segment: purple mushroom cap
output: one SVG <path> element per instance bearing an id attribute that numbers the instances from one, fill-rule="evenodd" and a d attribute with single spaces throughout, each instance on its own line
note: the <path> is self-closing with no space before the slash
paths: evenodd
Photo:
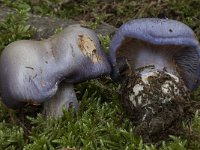
<path id="1" fill-rule="evenodd" d="M 56 94 L 60 82 L 64 82 L 69 85 L 81 82 L 90 79 L 110 74 L 111 68 L 103 49 L 100 44 L 97 36 L 95 32 L 90 29 L 83 27 L 79 25 L 71 25 L 58 34 L 55 35 L 46 40 L 40 41 L 25 40 L 19 41 L 14 42 L 8 45 L 4 50 L 0 58 L 0 92 L 3 102 L 9 107 L 19 107 L 21 102 L 28 102 L 39 103 L 47 101 Z"/>
<path id="2" fill-rule="evenodd" d="M 132 20 L 122 25 L 116 33 L 112 39 L 110 46 L 110 60 L 113 68 L 112 73 L 113 78 L 117 78 L 120 73 L 119 62 L 121 58 L 127 58 L 128 61 L 136 61 L 132 64 L 134 64 L 133 69 L 135 69 L 143 64 L 149 64 L 150 62 L 154 65 L 160 64 L 157 66 L 159 70 L 159 67 L 169 67 L 170 72 L 177 72 L 183 79 L 187 87 L 191 90 L 197 87 L 199 81 L 200 73 L 199 67 L 200 61 L 200 49 L 198 41 L 194 33 L 191 28 L 184 24 L 180 22 L 173 20 L 168 19 L 146 18 L 142 19 L 138 19 Z M 156 48 L 157 50 L 149 52 L 146 50 L 141 50 L 141 49 L 145 49 L 145 45 L 150 49 Z M 156 54 L 157 58 L 153 58 L 152 53 Z M 134 49 L 137 49 L 137 47 L 141 47 L 140 51 Z M 152 57 L 151 61 L 149 59 Z"/>

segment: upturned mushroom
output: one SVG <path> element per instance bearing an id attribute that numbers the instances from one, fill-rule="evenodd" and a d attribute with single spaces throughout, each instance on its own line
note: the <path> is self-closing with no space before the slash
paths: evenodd
<path id="1" fill-rule="evenodd" d="M 73 86 L 76 83 L 110 74 L 110 65 L 105 54 L 103 49 L 100 44 L 97 35 L 90 29 L 77 25 L 70 25 L 60 33 L 53 36 L 48 39 L 42 41 L 24 40 L 14 42 L 8 45 L 4 50 L 0 58 L 0 91 L 2 100 L 8 107 L 15 108 L 21 108 L 26 103 L 44 103 L 44 111 L 47 116 L 60 116 L 62 113 L 62 108 L 63 106 L 67 108 L 71 107 L 78 108 L 78 104 L 75 92 Z"/>
<path id="2" fill-rule="evenodd" d="M 122 102 L 126 115 L 138 124 L 136 130 L 142 135 L 146 135 L 148 139 L 152 139 L 151 136 L 157 133 L 165 130 L 172 126 L 174 122 L 183 119 L 185 114 L 187 114 L 188 104 L 190 101 L 190 92 L 198 86 L 200 74 L 200 49 L 198 41 L 193 31 L 189 27 L 182 23 L 174 20 L 166 19 L 146 18 L 129 21 L 121 26 L 112 39 L 110 46 L 110 59 L 112 66 L 112 78 L 121 83 L 121 90 Z"/>

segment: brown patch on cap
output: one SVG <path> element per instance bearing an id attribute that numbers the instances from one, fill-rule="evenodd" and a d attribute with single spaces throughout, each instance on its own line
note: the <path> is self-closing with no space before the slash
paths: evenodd
<path id="1" fill-rule="evenodd" d="M 102 63 L 102 58 L 98 53 L 97 55 L 97 51 L 95 43 L 94 44 L 93 40 L 89 39 L 91 38 L 86 35 L 79 35 L 79 39 L 78 44 L 81 50 L 84 55 L 89 57 L 92 61 L 94 63 Z"/>
<path id="2" fill-rule="evenodd" d="M 44 86 L 45 88 L 46 84 L 44 80 L 41 80 L 40 83 L 43 88 Z"/>

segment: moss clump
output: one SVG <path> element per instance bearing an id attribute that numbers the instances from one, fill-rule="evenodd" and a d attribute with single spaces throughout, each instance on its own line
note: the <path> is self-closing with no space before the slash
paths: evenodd
<path id="1" fill-rule="evenodd" d="M 17 11 L 13 13 L 8 15 L 7 19 L 1 22 L 0 23 L 0 44 L 0 51 L 2 51 L 5 46 L 14 41 L 24 39 L 29 39 L 33 34 L 35 30 L 35 29 L 31 27 L 31 26 L 26 23 L 28 18 L 29 18 L 28 10 L 23 9 L 21 10 L 15 10 Z"/>

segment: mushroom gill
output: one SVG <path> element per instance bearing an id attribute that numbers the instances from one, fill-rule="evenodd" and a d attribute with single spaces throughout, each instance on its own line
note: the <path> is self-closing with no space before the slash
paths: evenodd
<path id="1" fill-rule="evenodd" d="M 148 42 L 144 41 L 134 38 L 129 37 L 124 39 L 124 40 L 118 48 L 117 47 L 116 54 L 116 60 L 117 64 L 123 64 L 128 63 L 131 68 L 133 72 L 139 68 L 146 66 L 153 66 L 157 70 L 163 70 L 163 69 L 172 74 L 178 76 L 181 74 L 181 77 L 184 81 L 186 85 L 189 89 L 192 89 L 192 85 L 190 84 L 191 80 L 190 80 L 192 77 L 193 81 L 192 83 L 197 82 L 198 78 L 198 76 L 194 73 L 198 71 L 199 57 L 198 51 L 195 51 L 194 48 L 182 45 L 158 45 Z M 119 68 L 119 70 L 123 70 L 124 65 L 120 66 L 121 65 L 118 66 L 123 68 Z"/>

